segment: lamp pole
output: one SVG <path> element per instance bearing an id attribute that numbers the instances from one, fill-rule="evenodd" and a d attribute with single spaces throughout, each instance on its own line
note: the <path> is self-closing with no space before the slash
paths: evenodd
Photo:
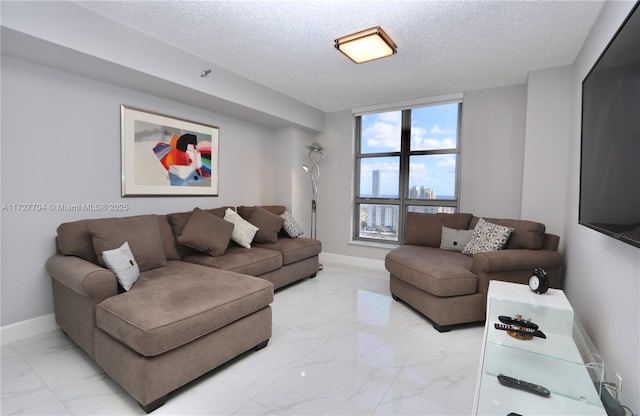
<path id="1" fill-rule="evenodd" d="M 311 167 L 303 164 L 303 169 L 310 175 L 312 188 L 311 213 L 311 238 L 316 240 L 317 226 L 317 198 L 318 182 L 320 175 L 319 163 L 323 156 L 323 151 L 324 147 L 315 141 L 310 146 L 306 146 L 309 150 L 308 157 L 311 162 Z M 322 270 L 322 265 L 320 265 L 320 270 Z"/>

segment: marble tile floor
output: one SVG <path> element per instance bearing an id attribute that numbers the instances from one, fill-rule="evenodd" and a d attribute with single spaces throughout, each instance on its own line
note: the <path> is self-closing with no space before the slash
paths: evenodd
<path id="1" fill-rule="evenodd" d="M 245 354 L 171 394 L 166 404 L 151 414 L 158 415 L 466 415 L 471 414 L 483 332 L 483 325 L 474 325 L 439 334 L 426 319 L 404 304 L 392 300 L 388 288 L 388 272 L 327 262 L 317 278 L 303 281 L 278 291 L 273 302 L 273 335 L 266 349 Z M 24 340 L 1 346 L 1 415 L 136 415 L 144 413 L 134 400 L 102 372 L 97 365 L 60 331 L 56 330 Z"/>

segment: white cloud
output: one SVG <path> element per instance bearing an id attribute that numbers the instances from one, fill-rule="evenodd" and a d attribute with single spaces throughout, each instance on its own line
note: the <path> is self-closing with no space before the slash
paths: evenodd
<path id="1" fill-rule="evenodd" d="M 431 137 L 426 137 L 421 134 L 416 134 L 412 134 L 411 150 L 422 150 L 445 149 L 456 148 L 456 143 L 455 139 L 448 137 L 443 138 Z M 414 128 L 414 133 L 416 129 Z"/>
<path id="2" fill-rule="evenodd" d="M 429 130 L 430 134 L 436 135 L 441 134 L 453 134 L 454 132 L 453 130 L 449 129 L 443 129 L 437 124 L 435 125 L 433 125 Z"/>
<path id="3" fill-rule="evenodd" d="M 437 164 L 438 168 L 451 169 L 455 169 L 456 167 L 456 161 L 455 157 L 451 156 L 446 156 L 441 158 L 441 159 Z"/>
<path id="4" fill-rule="evenodd" d="M 366 117 L 372 117 L 375 121 L 363 130 L 362 135 L 367 147 L 372 149 L 395 150 L 399 150 L 400 145 L 401 125 L 401 112 L 396 111 L 394 112 L 381 113 L 374 116 L 363 116 Z"/>

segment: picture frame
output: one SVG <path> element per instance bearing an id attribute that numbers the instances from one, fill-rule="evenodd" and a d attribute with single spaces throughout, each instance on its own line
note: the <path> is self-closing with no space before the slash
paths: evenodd
<path id="1" fill-rule="evenodd" d="M 121 105 L 121 138 L 122 196 L 219 196 L 219 131 L 218 127 L 156 113 L 132 107 Z"/>

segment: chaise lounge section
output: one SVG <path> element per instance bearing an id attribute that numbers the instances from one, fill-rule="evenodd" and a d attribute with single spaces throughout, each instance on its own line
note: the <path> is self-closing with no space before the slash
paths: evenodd
<path id="1" fill-rule="evenodd" d="M 390 291 L 395 300 L 402 300 L 432 321 L 434 327 L 441 332 L 450 330 L 453 325 L 484 321 L 486 310 L 486 298 L 490 279 L 526 284 L 535 268 L 544 268 L 548 274 L 551 287 L 561 288 L 560 274 L 563 258 L 558 251 L 559 237 L 545 232 L 544 224 L 523 220 L 487 218 L 481 219 L 487 223 L 511 229 L 504 248 L 478 252 L 471 255 L 462 252 L 481 218 L 468 214 L 437 214 L 409 213 L 407 217 L 405 241 L 401 246 L 389 252 L 385 259 L 385 266 L 390 275 Z"/>

